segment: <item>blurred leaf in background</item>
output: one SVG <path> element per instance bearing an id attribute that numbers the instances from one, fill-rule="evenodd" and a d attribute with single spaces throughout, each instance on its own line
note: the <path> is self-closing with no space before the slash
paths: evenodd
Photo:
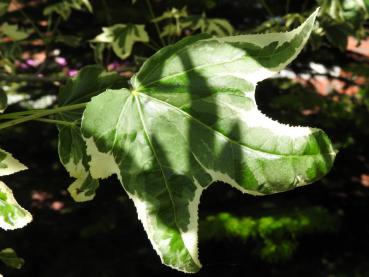
<path id="1" fill-rule="evenodd" d="M 18 269 L 22 268 L 25 262 L 24 259 L 21 258 L 17 256 L 16 252 L 11 248 L 5 248 L 0 251 L 0 260 L 5 264 L 10 267 Z"/>
<path id="2" fill-rule="evenodd" d="M 115 54 L 123 60 L 131 55 L 134 44 L 138 42 L 149 42 L 149 37 L 146 31 L 144 25 L 127 24 L 118 24 L 108 27 L 103 27 L 103 32 L 94 38 L 91 42 L 94 43 L 102 43 L 107 44 L 111 46 Z"/>

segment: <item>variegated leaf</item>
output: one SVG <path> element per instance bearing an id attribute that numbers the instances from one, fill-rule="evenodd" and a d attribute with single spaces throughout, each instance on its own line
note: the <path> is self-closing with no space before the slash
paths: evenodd
<path id="1" fill-rule="evenodd" d="M 54 4 L 49 5 L 44 9 L 43 13 L 48 16 L 54 14 L 54 13 L 59 15 L 64 20 L 68 20 L 72 12 L 72 10 L 81 10 L 85 8 L 86 9 L 90 12 L 92 13 L 93 9 L 91 4 L 89 0 L 63 0 L 59 2 Z"/>
<path id="2" fill-rule="evenodd" d="M 218 38 L 202 35 L 187 38 L 171 46 L 165 47 L 146 61 L 138 73 L 131 79 L 132 89 L 109 90 L 93 98 L 85 110 L 82 125 L 82 132 L 87 145 L 87 153 L 91 158 L 89 163 L 91 176 L 96 179 L 116 174 L 137 208 L 138 214 L 153 246 L 164 264 L 185 272 L 197 272 L 201 266 L 198 256 L 197 235 L 198 207 L 202 191 L 215 181 L 222 181 L 245 193 L 260 195 L 281 192 L 316 181 L 327 173 L 331 167 L 335 156 L 335 152 L 328 137 L 322 130 L 305 127 L 293 127 L 276 122 L 262 114 L 257 108 L 254 95 L 257 82 L 269 77 L 282 69 L 296 57 L 306 42 L 312 29 L 317 11 L 298 28 L 288 33 L 275 33 L 260 35 L 247 35 Z"/>
<path id="3" fill-rule="evenodd" d="M 94 43 L 106 43 L 111 45 L 115 54 L 122 59 L 125 59 L 131 55 L 132 51 L 133 45 L 138 42 L 148 42 L 149 38 L 144 25 L 124 24 L 117 24 L 112 26 L 103 28 L 103 32 L 97 36 L 91 41 Z"/>
<path id="4" fill-rule="evenodd" d="M 11 230 L 24 227 L 27 224 L 32 221 L 32 215 L 18 204 L 14 197 L 11 189 L 4 183 L 0 181 L 0 227 L 6 230 Z M 27 167 L 22 164 L 9 153 L 1 149 L 0 150 L 0 176 L 8 175 L 27 169 Z"/>
<path id="5" fill-rule="evenodd" d="M 66 112 L 58 115 L 59 119 L 75 123 L 75 126 L 63 125 L 59 125 L 59 144 L 58 148 L 60 160 L 72 177 L 77 179 L 69 186 L 68 190 L 75 201 L 81 202 L 91 200 L 95 196 L 95 192 L 99 185 L 99 182 L 91 177 L 89 173 L 88 162 L 88 158 L 86 154 L 86 146 L 81 136 L 80 127 L 80 123 L 82 115 L 82 110 Z M 86 102 L 92 97 L 102 92 L 108 88 L 120 87 L 126 84 L 126 81 L 116 73 L 106 73 L 103 68 L 99 66 L 88 66 L 81 70 L 77 77 L 68 81 L 66 85 L 60 89 L 59 104 L 61 106 Z"/>

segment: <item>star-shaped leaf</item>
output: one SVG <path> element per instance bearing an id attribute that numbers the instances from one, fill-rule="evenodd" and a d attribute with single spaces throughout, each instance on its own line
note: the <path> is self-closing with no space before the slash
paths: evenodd
<path id="1" fill-rule="evenodd" d="M 93 43 L 107 43 L 111 45 L 115 54 L 122 59 L 125 59 L 130 56 L 132 51 L 133 45 L 137 42 L 148 42 L 149 38 L 144 25 L 126 24 L 116 24 L 109 27 L 103 27 L 103 32 L 94 38 Z"/>
<path id="2" fill-rule="evenodd" d="M 185 272 L 197 272 L 201 266 L 198 256 L 197 235 L 198 207 L 202 191 L 215 181 L 222 181 L 245 193 L 261 195 L 285 191 L 316 181 L 328 172 L 334 160 L 335 152 L 326 134 L 318 129 L 283 125 L 265 116 L 258 110 L 254 96 L 256 83 L 269 77 L 282 69 L 296 57 L 306 42 L 312 29 L 317 11 L 298 28 L 288 33 L 234 36 L 221 38 L 215 38 L 205 35 L 189 37 L 171 46 L 165 47 L 145 62 L 141 69 L 131 80 L 133 89 L 109 90 L 93 98 L 84 112 L 82 124 L 82 133 L 87 145 L 87 153 L 91 159 L 89 163 L 91 176 L 96 179 L 116 174 L 135 205 L 140 219 L 154 248 L 164 264 Z"/>
<path id="3" fill-rule="evenodd" d="M 188 17 L 184 19 L 183 25 L 194 30 L 199 30 L 203 33 L 214 34 L 212 35 L 221 36 L 231 35 L 234 33 L 234 29 L 232 25 L 230 24 L 228 20 L 220 18 L 209 18 L 204 14 L 200 16 L 195 15 L 189 16 Z"/>

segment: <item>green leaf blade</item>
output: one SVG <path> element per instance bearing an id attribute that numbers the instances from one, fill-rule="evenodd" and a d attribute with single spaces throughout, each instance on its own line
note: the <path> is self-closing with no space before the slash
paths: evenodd
<path id="1" fill-rule="evenodd" d="M 190 72 L 194 72 L 205 77 L 216 74 L 231 75 L 244 79 L 254 84 L 273 75 L 282 69 L 296 57 L 306 42 L 312 29 L 318 10 L 316 10 L 301 26 L 290 32 L 284 33 L 276 33 L 252 35 L 244 35 L 219 38 L 209 38 L 205 39 L 206 35 L 195 36 L 192 38 L 185 39 L 165 50 L 159 51 L 145 63 L 137 74 L 132 80 L 133 89 L 144 92 L 153 85 L 161 84 L 165 85 L 169 80 L 176 79 L 180 76 L 186 76 Z M 186 85 L 189 86 L 189 79 Z"/>
<path id="2" fill-rule="evenodd" d="M 103 178 L 116 174 L 125 189 L 134 202 L 141 220 L 149 238 L 164 264 L 185 272 L 197 272 L 201 266 L 198 259 L 197 234 L 198 205 L 202 191 L 215 181 L 223 181 L 245 193 L 260 195 L 282 192 L 317 180 L 328 172 L 334 160 L 335 152 L 329 139 L 322 130 L 305 127 L 293 127 L 276 122 L 262 114 L 257 107 L 254 95 L 257 82 L 270 76 L 281 69 L 294 59 L 305 43 L 314 23 L 316 12 L 303 25 L 291 32 L 278 35 L 274 34 L 217 38 L 201 35 L 184 39 L 176 44 L 163 49 L 146 61 L 139 73 L 131 80 L 134 89 L 109 90 L 93 98 L 86 108 L 82 123 L 82 133 L 87 146 L 91 176 L 96 179 Z"/>
<path id="3" fill-rule="evenodd" d="M 105 178 L 113 174 L 117 174 L 127 192 L 134 202 L 141 220 L 149 237 L 164 263 L 184 271 L 195 272 L 201 267 L 197 257 L 197 247 L 190 243 L 186 246 L 187 242 L 198 235 L 188 228 L 190 214 L 188 210 L 188 201 L 194 201 L 200 194 L 190 177 L 176 175 L 184 182 L 189 199 L 183 199 L 183 194 L 175 195 L 176 188 L 167 179 L 176 173 L 166 165 L 161 163 L 160 153 L 155 151 L 157 146 L 146 127 L 142 117 L 142 107 L 138 99 L 127 90 L 123 89 L 115 91 L 108 91 L 94 98 L 87 108 L 84 115 L 87 119 L 82 127 L 87 144 L 87 152 L 91 156 L 90 169 L 93 178 Z M 112 115 L 107 118 L 102 118 L 97 115 L 102 111 L 108 106 Z M 92 136 L 97 132 L 103 134 L 95 140 Z M 154 230 L 161 230 L 161 232 L 154 232 Z M 123 146 L 119 143 L 124 140 Z"/>
<path id="4" fill-rule="evenodd" d="M 74 122 L 76 126 L 58 126 L 59 132 L 59 140 L 58 149 L 60 160 L 70 175 L 77 179 L 69 186 L 68 190 L 75 201 L 80 202 L 88 201 L 93 199 L 96 191 L 99 186 L 99 182 L 91 177 L 88 164 L 89 158 L 86 153 L 86 146 L 81 134 L 80 127 L 80 123 L 82 116 L 82 109 L 77 111 L 65 112 L 58 115 L 58 118 L 65 121 Z M 81 70 L 75 79 L 69 80 L 65 86 L 61 88 L 59 96 L 59 105 L 62 106 L 81 103 L 88 101 L 94 96 L 111 87 L 120 87 L 127 82 L 116 73 L 111 73 L 105 72 L 103 68 L 99 66 L 94 65 L 92 66 L 87 66 Z"/>

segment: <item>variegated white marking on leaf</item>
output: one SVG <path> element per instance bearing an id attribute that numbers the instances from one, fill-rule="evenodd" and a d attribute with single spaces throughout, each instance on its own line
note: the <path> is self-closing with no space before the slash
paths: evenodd
<path id="1" fill-rule="evenodd" d="M 228 175 L 224 173 L 207 168 L 198 161 L 200 160 L 197 160 L 198 164 L 211 176 L 212 180 L 211 184 L 218 181 L 226 183 L 237 189 L 243 193 L 252 194 L 250 195 L 260 196 L 265 194 L 260 193 L 260 192 L 248 190 L 243 187 L 240 185 L 233 179 Z"/>
<path id="2" fill-rule="evenodd" d="M 225 42 L 249 41 L 261 47 L 265 47 L 267 45 L 272 41 L 279 41 L 279 45 L 289 41 L 294 37 L 299 34 L 304 27 L 308 24 L 310 24 L 314 22 L 317 15 L 318 15 L 319 9 L 318 7 L 309 17 L 305 22 L 296 28 L 291 31 L 279 33 L 250 34 L 241 35 L 218 38 L 217 37 L 218 41 Z M 300 44 L 305 45 L 305 41 Z M 309 38 L 307 36 L 306 40 Z M 300 50 L 303 48 L 301 46 Z"/>
<path id="3" fill-rule="evenodd" d="M 120 171 L 116 163 L 113 155 L 109 153 L 104 153 L 99 151 L 95 143 L 93 138 L 87 138 L 89 139 L 84 138 L 86 143 L 88 155 L 91 157 L 91 161 L 89 162 L 90 168 L 90 173 L 93 178 L 96 179 L 100 178 L 104 179 L 114 174 L 118 174 Z"/>
<path id="4" fill-rule="evenodd" d="M 185 272 L 195 272 L 199 270 L 197 243 L 197 208 L 201 193 L 206 186 L 198 182 L 223 181 L 243 192 L 255 195 L 275 193 L 291 189 L 300 184 L 314 181 L 328 172 L 335 156 L 327 153 L 333 147 L 322 130 L 314 136 L 315 129 L 300 127 L 295 128 L 275 122 L 257 110 L 253 90 L 257 81 L 267 78 L 283 67 L 298 54 L 312 29 L 315 13 L 299 28 L 289 33 L 260 36 L 240 36 L 233 38 L 238 44 L 229 43 L 226 39 L 211 39 L 207 41 L 208 36 L 199 36 L 185 39 L 163 49 L 146 61 L 132 82 L 133 92 L 124 89 L 108 91 L 96 97 L 87 105 L 82 122 L 82 132 L 86 139 L 87 153 L 91 156 L 90 167 L 94 178 L 105 178 L 116 173 L 122 184 L 121 172 L 130 176 L 124 176 L 125 186 L 134 202 L 140 219 L 154 248 L 163 262 L 169 266 Z M 179 92 L 183 96 L 177 101 L 171 101 Z M 253 101 L 239 98 L 242 92 Z M 278 49 L 274 48 L 286 41 L 291 42 Z M 255 45 L 270 46 L 260 50 Z M 213 115 L 216 122 L 209 120 Z M 103 149 L 106 153 L 102 153 L 97 149 Z"/>
<path id="5" fill-rule="evenodd" d="M 160 258 L 162 263 L 164 263 L 159 246 L 153 236 L 154 232 L 151 227 L 152 225 L 150 222 L 150 218 L 147 211 L 148 211 L 147 206 L 148 202 L 144 201 L 143 201 L 137 196 L 127 192 L 128 196 L 132 199 L 136 208 L 139 220 L 140 220 L 149 239 L 155 251 L 156 251 Z"/>
<path id="6" fill-rule="evenodd" d="M 297 175 L 296 178 L 296 183 L 298 187 L 307 185 L 308 184 L 301 176 Z"/>
<path id="7" fill-rule="evenodd" d="M 260 192 L 248 190 L 243 187 L 240 185 L 232 178 L 227 174 L 207 168 L 200 162 L 198 158 L 194 155 L 194 157 L 199 165 L 203 168 L 205 172 L 211 176 L 212 180 L 206 188 L 213 183 L 218 181 L 226 183 L 237 189 L 243 193 L 245 193 L 256 196 L 261 196 L 265 194 L 260 193 Z"/>
<path id="8" fill-rule="evenodd" d="M 21 163 L 16 159 L 9 153 L 1 149 L 0 151 L 6 154 L 6 157 L 1 161 L 0 162 L 1 163 L 5 164 L 7 167 L 5 168 L 1 168 L 0 166 L 0 176 L 10 175 L 11 174 L 28 169 L 26 166 Z"/>
<path id="9" fill-rule="evenodd" d="M 194 194 L 194 198 L 189 202 L 188 210 L 190 215 L 189 219 L 189 223 L 186 231 L 181 234 L 183 241 L 191 256 L 195 263 L 201 268 L 201 264 L 199 260 L 198 253 L 198 210 L 200 202 L 200 198 L 203 191 L 204 190 L 196 179 L 194 179 L 194 184 L 196 185 L 196 189 Z"/>
<path id="10" fill-rule="evenodd" d="M 88 175 L 87 174 L 87 173 L 82 161 L 83 160 L 80 160 L 76 163 L 72 158 L 67 162 L 69 163 L 64 164 L 64 166 L 69 173 L 71 177 L 78 178 L 79 178 L 82 176 Z"/>
<path id="11" fill-rule="evenodd" d="M 80 191 L 82 186 L 86 179 L 88 175 L 87 176 L 87 172 L 84 176 L 81 176 L 76 179 L 67 189 L 74 201 L 79 202 L 84 202 L 92 200 L 95 196 L 95 194 L 88 195 L 87 196 L 86 191 Z"/>
<path id="12" fill-rule="evenodd" d="M 147 206 L 148 202 L 142 200 L 138 197 L 134 195 L 127 192 L 129 196 L 133 201 L 135 205 L 137 211 L 138 217 L 141 222 L 148 237 L 154 249 L 158 255 L 162 263 L 174 269 L 178 270 L 178 268 L 170 264 L 164 262 L 164 258 L 160 249 L 161 248 L 168 248 L 170 243 L 170 239 L 164 239 L 159 242 L 154 238 L 154 234 L 158 231 L 151 228 L 155 225 L 150 221 L 156 217 L 150 217 L 148 211 L 150 210 Z M 196 231 L 194 234 L 194 230 L 189 229 L 189 232 L 181 232 L 181 236 L 187 249 L 191 254 L 191 256 L 196 264 L 201 265 L 198 259 L 197 237 L 197 208 L 195 217 L 192 218 L 196 220 L 195 222 L 190 222 L 189 227 L 196 227 Z M 195 245 L 189 245 L 190 248 L 187 247 L 186 242 L 188 243 L 195 242 Z M 201 197 L 201 191 L 199 196 L 195 195 L 195 201 Z M 181 270 L 186 273 L 192 273 L 182 268 Z"/>
<path id="13" fill-rule="evenodd" d="M 215 38 L 220 42 L 250 42 L 261 47 L 265 47 L 270 43 L 274 41 L 278 41 L 278 46 L 290 41 L 296 36 L 309 24 L 314 24 L 316 16 L 318 15 L 319 9 L 317 8 L 314 13 L 310 15 L 308 19 L 302 24 L 298 27 L 291 31 L 283 33 L 252 34 L 246 35 L 231 36 L 227 37 L 219 38 Z M 273 76 L 279 71 L 284 68 L 292 61 L 294 60 L 301 51 L 309 37 L 309 35 L 306 35 L 293 55 L 283 63 L 274 68 L 266 68 L 261 66 L 255 71 L 242 78 L 255 84 L 260 81 Z M 242 76 L 242 73 L 239 75 Z"/>
<path id="14" fill-rule="evenodd" d="M 119 180 L 123 183 L 119 168 L 115 161 L 113 156 L 108 153 L 100 152 L 97 148 L 93 138 L 85 138 L 88 154 L 91 158 L 90 165 L 90 173 L 93 178 L 106 178 L 114 174 L 116 174 Z M 203 189 L 195 179 L 194 181 L 196 185 L 196 190 L 193 198 L 188 207 L 190 216 L 189 223 L 186 231 L 179 230 L 184 244 L 196 264 L 201 267 L 201 264 L 198 257 L 198 236 L 197 232 L 198 228 L 198 207 Z M 149 210 L 147 207 L 148 202 L 143 201 L 137 196 L 128 192 L 127 192 L 129 196 L 133 201 L 137 209 L 138 217 L 142 223 L 144 228 L 153 247 L 158 254 L 162 262 L 164 263 L 163 257 L 161 254 L 160 247 L 163 247 L 170 242 L 163 239 L 159 244 L 154 238 L 155 231 L 151 228 L 154 224 L 150 222 L 150 217 L 148 216 Z M 176 269 L 177 268 L 170 265 L 169 266 Z"/>
<path id="15" fill-rule="evenodd" d="M 242 116 L 241 118 L 245 119 L 249 128 L 265 128 L 273 132 L 277 136 L 287 136 L 294 139 L 301 137 L 305 137 L 311 135 L 316 129 L 308 127 L 294 126 L 289 126 L 291 125 L 281 123 L 268 117 L 264 114 L 258 109 L 245 110 L 232 105 L 226 103 L 222 103 Z M 250 99 L 254 102 L 255 107 L 257 105 L 254 99 Z"/>
<path id="16" fill-rule="evenodd" d="M 251 83 L 255 85 L 256 84 L 260 81 L 264 80 L 265 78 L 265 76 L 273 76 L 276 72 L 273 71 L 267 68 L 262 67 L 258 66 L 258 69 L 252 72 L 244 73 L 246 72 L 238 71 L 229 73 L 222 75 L 225 76 L 231 76 L 242 79 Z M 246 92 L 244 93 L 248 93 L 250 92 Z"/>
<path id="17" fill-rule="evenodd" d="M 95 194 L 87 195 L 87 191 L 81 191 L 81 188 L 84 183 L 88 177 L 89 172 L 87 172 L 83 164 L 82 160 L 79 160 L 77 163 L 71 158 L 68 163 L 64 164 L 64 166 L 69 173 L 71 177 L 76 178 L 76 179 L 73 183 L 69 185 L 68 189 L 67 189 L 74 201 L 79 202 L 84 202 L 92 200 L 94 198 Z"/>
<path id="18" fill-rule="evenodd" d="M 18 204 L 13 195 L 12 190 L 8 187 L 4 183 L 0 181 L 0 193 L 3 195 L 0 195 L 0 228 L 3 228 L 5 230 L 12 230 L 23 227 L 32 221 L 32 215 Z"/>

